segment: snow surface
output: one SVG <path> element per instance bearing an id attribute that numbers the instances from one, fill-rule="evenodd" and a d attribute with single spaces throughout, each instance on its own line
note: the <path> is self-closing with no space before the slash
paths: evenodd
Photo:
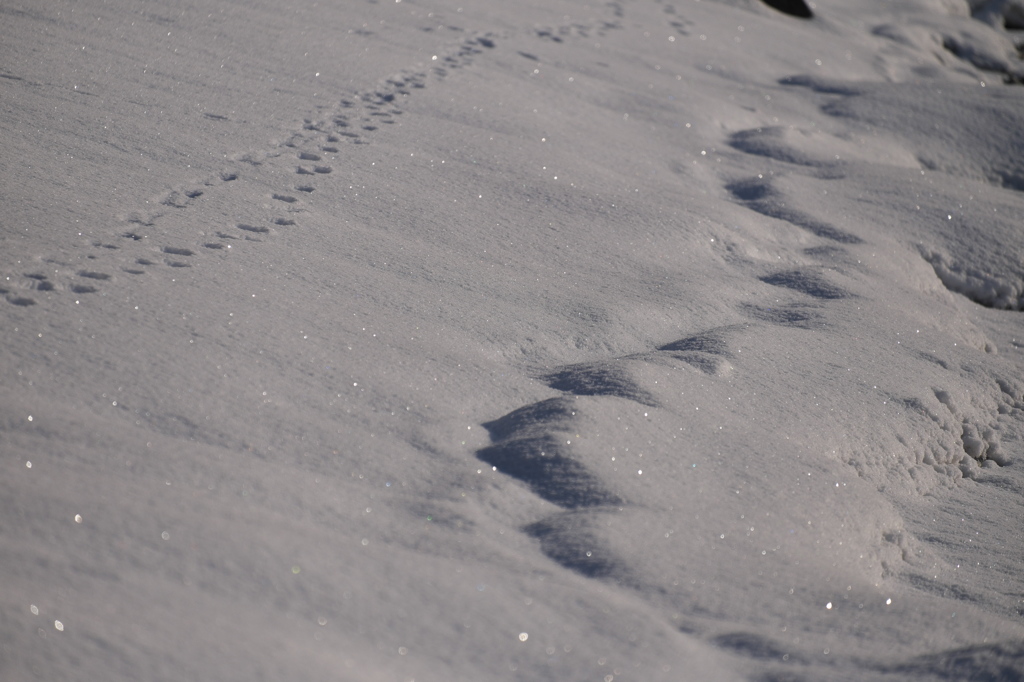
<path id="1" fill-rule="evenodd" d="M 470 1 L 6 0 L 0 7 L 0 320 L 4 358 L 0 366 L 0 676 L 5 680 L 1024 680 L 1024 317 L 1024 66 L 1019 55 L 1022 3 L 955 0 L 819 0 L 810 19 L 790 16 L 756 0 Z"/>

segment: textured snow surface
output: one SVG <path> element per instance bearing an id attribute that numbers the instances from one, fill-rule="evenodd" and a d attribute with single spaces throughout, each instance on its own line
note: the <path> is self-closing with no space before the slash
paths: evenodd
<path id="1" fill-rule="evenodd" d="M 1022 680 L 1024 669 L 1024 109 L 1021 3 L 944 0 L 820 0 L 815 3 L 745 0 L 344 1 L 8 0 L 0 9 L 0 675 L 5 680 L 639 680 Z"/>

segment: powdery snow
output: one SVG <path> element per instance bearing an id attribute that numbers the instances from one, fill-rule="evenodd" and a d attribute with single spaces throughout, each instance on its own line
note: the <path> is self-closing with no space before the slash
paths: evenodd
<path id="1" fill-rule="evenodd" d="M 1024 99 L 1020 3 L 941 0 L 814 2 L 806 19 L 753 0 L 453 2 L 137 2 L 133 0 L 15 3 L 0 8 L 0 330 L 0 486 L 0 672 L 4 679 L 161 680 L 887 680 L 1020 679 L 1024 665 L 1022 538 L 1024 515 L 1024 232 Z"/>

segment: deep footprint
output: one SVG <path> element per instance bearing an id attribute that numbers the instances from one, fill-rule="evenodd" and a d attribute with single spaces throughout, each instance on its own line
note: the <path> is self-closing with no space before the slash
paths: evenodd
<path id="1" fill-rule="evenodd" d="M 619 365 L 607 363 L 582 363 L 564 367 L 541 378 L 550 386 L 557 390 L 577 395 L 612 396 L 634 401 L 647 406 L 657 406 L 653 396 L 639 387 L 629 375 L 627 369 Z"/>
<path id="2" fill-rule="evenodd" d="M 735 198 L 752 210 L 763 215 L 788 222 L 819 237 L 844 244 L 859 244 L 864 243 L 861 238 L 815 218 L 801 211 L 787 206 L 781 195 L 767 180 L 754 178 L 727 184 L 726 188 Z"/>
<path id="3" fill-rule="evenodd" d="M 520 408 L 496 420 L 483 424 L 490 434 L 494 444 L 476 451 L 477 457 L 500 471 L 525 483 L 538 496 L 566 509 L 570 509 L 623 504 L 621 498 L 605 488 L 601 481 L 573 456 L 571 445 L 555 433 L 574 416 L 573 401 L 565 398 L 553 398 Z"/>
<path id="4" fill-rule="evenodd" d="M 794 270 L 781 272 L 759 278 L 763 282 L 775 286 L 787 288 L 816 298 L 829 300 L 846 298 L 851 295 L 841 288 L 829 282 L 819 274 L 809 271 Z"/>

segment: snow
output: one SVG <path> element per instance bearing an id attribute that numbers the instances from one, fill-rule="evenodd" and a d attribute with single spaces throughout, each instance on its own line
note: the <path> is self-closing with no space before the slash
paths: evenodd
<path id="1" fill-rule="evenodd" d="M 0 600 L 0 670 L 4 679 L 715 680 L 880 680 L 1017 679 L 1024 664 L 1021 449 L 1024 444 L 1024 234 L 1020 3 L 937 0 L 814 2 L 806 19 L 753 0 L 452 2 L 437 0 L 364 3 L 83 0 L 0 8 L 0 297 L 3 361 L 0 365 L 0 545 L 5 588 Z"/>

